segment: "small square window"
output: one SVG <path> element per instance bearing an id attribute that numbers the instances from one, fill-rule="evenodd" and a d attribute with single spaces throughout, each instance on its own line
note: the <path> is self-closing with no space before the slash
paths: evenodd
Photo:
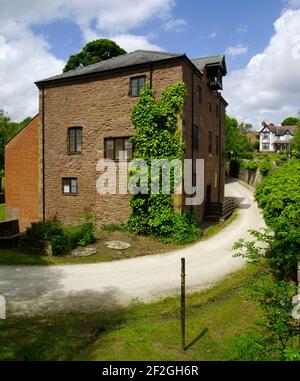
<path id="1" fill-rule="evenodd" d="M 77 194 L 78 186 L 77 178 L 63 178 L 62 181 L 63 194 L 70 195 L 75 195 Z"/>
<path id="2" fill-rule="evenodd" d="M 145 76 L 142 76 L 138 77 L 134 77 L 130 79 L 130 95 L 134 97 L 139 97 L 141 94 L 141 90 L 144 88 L 145 84 L 146 77 Z"/>

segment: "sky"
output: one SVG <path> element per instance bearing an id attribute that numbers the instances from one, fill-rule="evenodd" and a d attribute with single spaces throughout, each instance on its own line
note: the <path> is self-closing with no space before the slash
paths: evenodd
<path id="1" fill-rule="evenodd" d="M 69 56 L 79 51 L 89 41 L 99 38 L 109 38 L 115 41 L 128 52 L 140 49 L 158 50 L 179 53 L 185 53 L 191 58 L 225 53 L 229 72 L 224 81 L 223 95 L 229 104 L 227 113 L 242 122 L 251 122 L 254 129 L 259 129 L 262 121 L 280 123 L 286 116 L 296 116 L 300 106 L 300 0 L 255 0 L 249 1 L 229 0 L 53 0 L 0 0 L 0 109 L 4 109 L 14 120 L 20 120 L 27 116 L 34 116 L 38 110 L 38 91 L 33 82 L 61 73 Z"/>

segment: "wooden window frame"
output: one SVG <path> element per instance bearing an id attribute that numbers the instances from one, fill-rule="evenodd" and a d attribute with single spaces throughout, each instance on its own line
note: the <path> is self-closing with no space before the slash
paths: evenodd
<path id="1" fill-rule="evenodd" d="M 130 77 L 129 90 L 129 96 L 137 98 L 138 96 L 139 98 L 141 94 L 141 90 L 142 90 L 146 83 L 146 75 L 140 75 L 138 76 Z M 138 93 L 137 95 L 133 95 L 132 88 L 132 84 L 134 80 L 139 80 L 142 79 L 144 80 L 144 85 L 141 87 L 142 86 L 138 85 Z"/>
<path id="2" fill-rule="evenodd" d="M 197 86 L 197 98 L 199 104 L 200 102 L 200 105 L 203 101 L 203 90 L 201 86 Z"/>
<path id="3" fill-rule="evenodd" d="M 132 156 L 131 158 L 123 159 L 116 159 L 116 146 L 115 141 L 118 139 L 122 139 L 122 150 L 126 152 L 125 143 L 126 140 L 131 138 L 133 136 L 121 136 L 119 137 L 112 137 L 104 138 L 104 159 L 107 160 L 112 160 L 117 162 L 128 161 L 128 162 L 132 160 L 133 160 L 134 148 L 133 142 L 132 145 L 132 149 L 131 147 L 132 152 Z M 107 157 L 107 153 L 106 142 L 109 140 L 113 140 L 113 158 L 111 159 Z"/>
<path id="4" fill-rule="evenodd" d="M 75 127 L 70 127 L 69 126 L 67 135 L 68 143 L 67 141 L 68 147 L 68 154 L 71 155 L 81 154 L 82 152 L 82 127 L 80 126 L 73 126 Z M 70 134 L 71 130 L 74 130 L 75 132 L 75 150 L 73 151 L 71 151 L 70 146 L 71 146 L 70 141 Z M 77 140 L 77 131 L 78 129 L 81 133 L 81 140 L 80 142 L 81 148 L 79 151 L 77 148 L 78 143 Z"/>
<path id="5" fill-rule="evenodd" d="M 62 194 L 65 196 L 76 196 L 78 193 L 78 178 L 74 177 L 63 177 L 62 180 Z M 69 186 L 70 192 L 65 192 L 64 189 L 65 185 L 65 181 L 67 181 L 69 182 Z M 76 180 L 76 192 L 72 192 L 72 180 Z"/>

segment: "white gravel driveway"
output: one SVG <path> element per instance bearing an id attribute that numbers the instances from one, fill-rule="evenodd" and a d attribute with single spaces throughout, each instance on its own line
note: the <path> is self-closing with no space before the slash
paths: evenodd
<path id="1" fill-rule="evenodd" d="M 240 238 L 249 238 L 248 229 L 258 229 L 265 226 L 261 215 L 254 201 L 251 190 L 237 181 L 226 184 L 226 195 L 238 198 L 240 202 L 239 216 L 234 222 L 215 236 L 209 239 L 180 250 L 164 254 L 147 256 L 106 263 L 54 266 L 0 266 L 0 294 L 6 297 L 8 309 L 8 314 L 46 313 L 50 310 L 60 310 L 108 307 L 130 304 L 131 300 L 150 301 L 178 292 L 180 285 L 180 261 L 181 257 L 186 257 L 187 290 L 198 290 L 208 287 L 227 275 L 243 266 L 243 259 L 233 257 L 232 245 Z"/>

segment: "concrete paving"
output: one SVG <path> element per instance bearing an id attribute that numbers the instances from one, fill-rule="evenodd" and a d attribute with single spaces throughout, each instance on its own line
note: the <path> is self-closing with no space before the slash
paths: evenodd
<path id="1" fill-rule="evenodd" d="M 25 314 L 46 313 L 53 311 L 82 310 L 96 308 L 109 308 L 128 305 L 135 300 L 146 302 L 153 301 L 179 292 L 180 282 L 180 261 L 182 257 L 186 257 L 187 291 L 200 290 L 209 287 L 230 273 L 239 269 L 245 264 L 243 259 L 233 257 L 233 244 L 241 238 L 250 238 L 249 229 L 259 229 L 265 227 L 263 219 L 254 200 L 252 190 L 236 180 L 226 184 L 226 195 L 235 197 L 240 205 L 238 218 L 218 234 L 207 240 L 201 241 L 191 246 L 173 252 L 104 263 L 55 266 L 0 266 L 0 294 L 6 297 L 8 312 L 8 316 L 15 314 Z"/>

